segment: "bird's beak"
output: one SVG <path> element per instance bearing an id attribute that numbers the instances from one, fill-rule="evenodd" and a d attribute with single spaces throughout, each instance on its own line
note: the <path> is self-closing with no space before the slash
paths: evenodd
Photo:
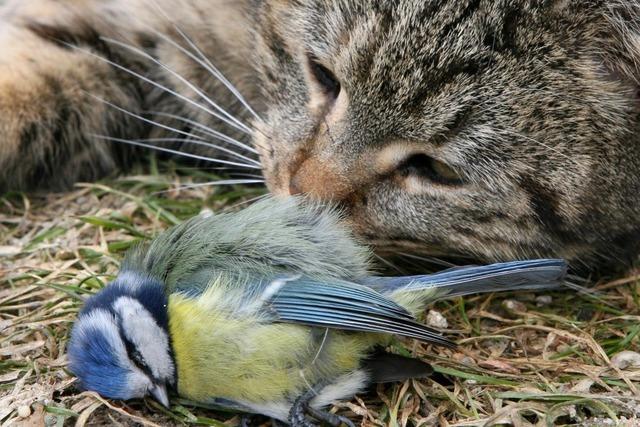
<path id="1" fill-rule="evenodd" d="M 155 384 L 153 388 L 149 389 L 149 393 L 160 403 L 165 407 L 168 408 L 170 407 L 168 395 L 166 385 L 162 384 Z"/>

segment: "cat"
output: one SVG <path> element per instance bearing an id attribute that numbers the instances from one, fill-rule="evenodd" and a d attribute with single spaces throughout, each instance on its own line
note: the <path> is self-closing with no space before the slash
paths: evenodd
<path id="1" fill-rule="evenodd" d="M 126 166 L 140 152 L 123 141 L 186 140 L 169 147 L 204 157 L 221 157 L 197 142 L 213 129 L 231 137 L 221 142 L 246 156 L 229 155 L 221 159 L 262 174 L 270 191 L 276 195 L 305 194 L 340 204 L 351 227 L 382 254 L 453 255 L 487 261 L 532 257 L 562 257 L 593 269 L 627 266 L 640 254 L 640 2 L 636 0 L 114 0 L 7 0 L 0 10 L 0 184 L 1 190 L 68 189 L 75 181 L 96 179 Z M 260 166 L 251 160 L 249 142 L 259 154 Z"/>

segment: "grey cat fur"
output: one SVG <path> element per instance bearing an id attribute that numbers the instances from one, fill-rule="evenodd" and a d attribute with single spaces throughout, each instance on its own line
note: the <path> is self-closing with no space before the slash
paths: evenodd
<path id="1" fill-rule="evenodd" d="M 162 130 L 125 115 L 86 95 L 86 91 L 138 113 L 151 110 L 183 115 L 240 138 L 249 138 L 99 60 L 67 46 L 71 43 L 143 73 L 194 100 L 194 92 L 162 68 L 100 38 L 107 36 L 141 47 L 188 78 L 256 130 L 252 139 L 258 149 L 269 189 L 276 194 L 303 193 L 342 204 L 350 226 L 383 253 L 457 254 L 487 260 L 558 256 L 593 267 L 627 265 L 640 253 L 640 1 L 504 0 L 394 1 L 344 0 L 156 0 L 160 8 L 171 12 L 171 23 L 146 0 L 8 1 L 0 16 L 7 29 L 0 33 L 3 54 L 0 70 L 0 188 L 66 187 L 79 179 L 91 179 L 111 172 L 130 156 L 123 147 L 92 138 L 92 133 L 137 139 L 162 135 Z M 255 119 L 210 75 L 155 32 L 161 32 L 184 44 L 173 24 L 183 29 L 244 95 L 262 119 Z M 317 79 L 318 64 L 340 83 L 339 91 L 332 93 Z M 177 126 L 181 123 L 150 113 L 149 117 Z"/>

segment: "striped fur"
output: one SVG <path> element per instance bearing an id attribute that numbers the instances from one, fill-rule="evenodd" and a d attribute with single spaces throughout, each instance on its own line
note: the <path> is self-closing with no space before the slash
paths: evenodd
<path id="1" fill-rule="evenodd" d="M 86 91 L 138 114 L 151 109 L 185 116 L 247 141 L 251 139 L 146 83 L 68 46 L 74 45 L 148 76 L 191 99 L 197 99 L 192 90 L 154 62 L 142 59 L 128 50 L 103 41 L 102 36 L 121 40 L 143 49 L 182 74 L 246 123 L 252 118 L 219 82 L 154 31 L 184 43 L 173 24 L 180 26 L 239 89 L 260 114 L 252 142 L 259 148 L 269 190 L 277 194 L 305 193 L 339 202 L 347 209 L 349 224 L 384 255 L 401 252 L 471 256 L 485 261 L 529 257 L 561 257 L 591 266 L 625 266 L 640 253 L 640 76 L 640 2 L 636 0 L 237 0 L 153 0 L 175 20 L 171 24 L 146 0 L 7 0 L 0 8 L 0 178 L 0 189 L 68 188 L 75 181 L 100 177 L 126 165 L 124 159 L 136 158 L 122 146 L 95 139 L 94 133 L 124 138 L 167 137 L 166 132 L 98 103 Z M 151 118 L 189 131 L 190 125 L 147 112 Z"/>

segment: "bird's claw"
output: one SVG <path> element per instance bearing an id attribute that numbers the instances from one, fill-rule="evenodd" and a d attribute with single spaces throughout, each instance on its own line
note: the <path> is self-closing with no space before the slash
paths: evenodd
<path id="1" fill-rule="evenodd" d="M 252 415 L 247 414 L 243 414 L 242 416 L 241 414 L 240 420 L 239 427 L 251 427 L 254 416 Z"/>
<path id="2" fill-rule="evenodd" d="M 307 409 L 308 414 L 314 418 L 323 421 L 333 427 L 338 427 L 344 424 L 348 427 L 355 427 L 354 423 L 346 417 L 330 413 L 330 412 L 318 410 L 309 406 Z"/>
<path id="3" fill-rule="evenodd" d="M 259 422 L 264 421 L 263 418 L 254 414 L 243 414 L 240 419 L 239 427 L 252 427 L 256 421 L 258 426 L 261 423 Z M 277 419 L 271 419 L 272 427 L 283 427 L 287 425 L 281 424 Z"/>
<path id="4" fill-rule="evenodd" d="M 325 423 L 333 427 L 338 427 L 344 424 L 348 427 L 355 427 L 354 423 L 345 417 L 333 414 L 329 412 L 316 409 L 310 406 L 310 402 L 313 397 L 315 397 L 315 392 L 311 390 L 296 399 L 289 413 L 289 422 L 292 427 L 317 427 L 318 425 L 309 419 L 309 416 L 317 420 Z"/>

